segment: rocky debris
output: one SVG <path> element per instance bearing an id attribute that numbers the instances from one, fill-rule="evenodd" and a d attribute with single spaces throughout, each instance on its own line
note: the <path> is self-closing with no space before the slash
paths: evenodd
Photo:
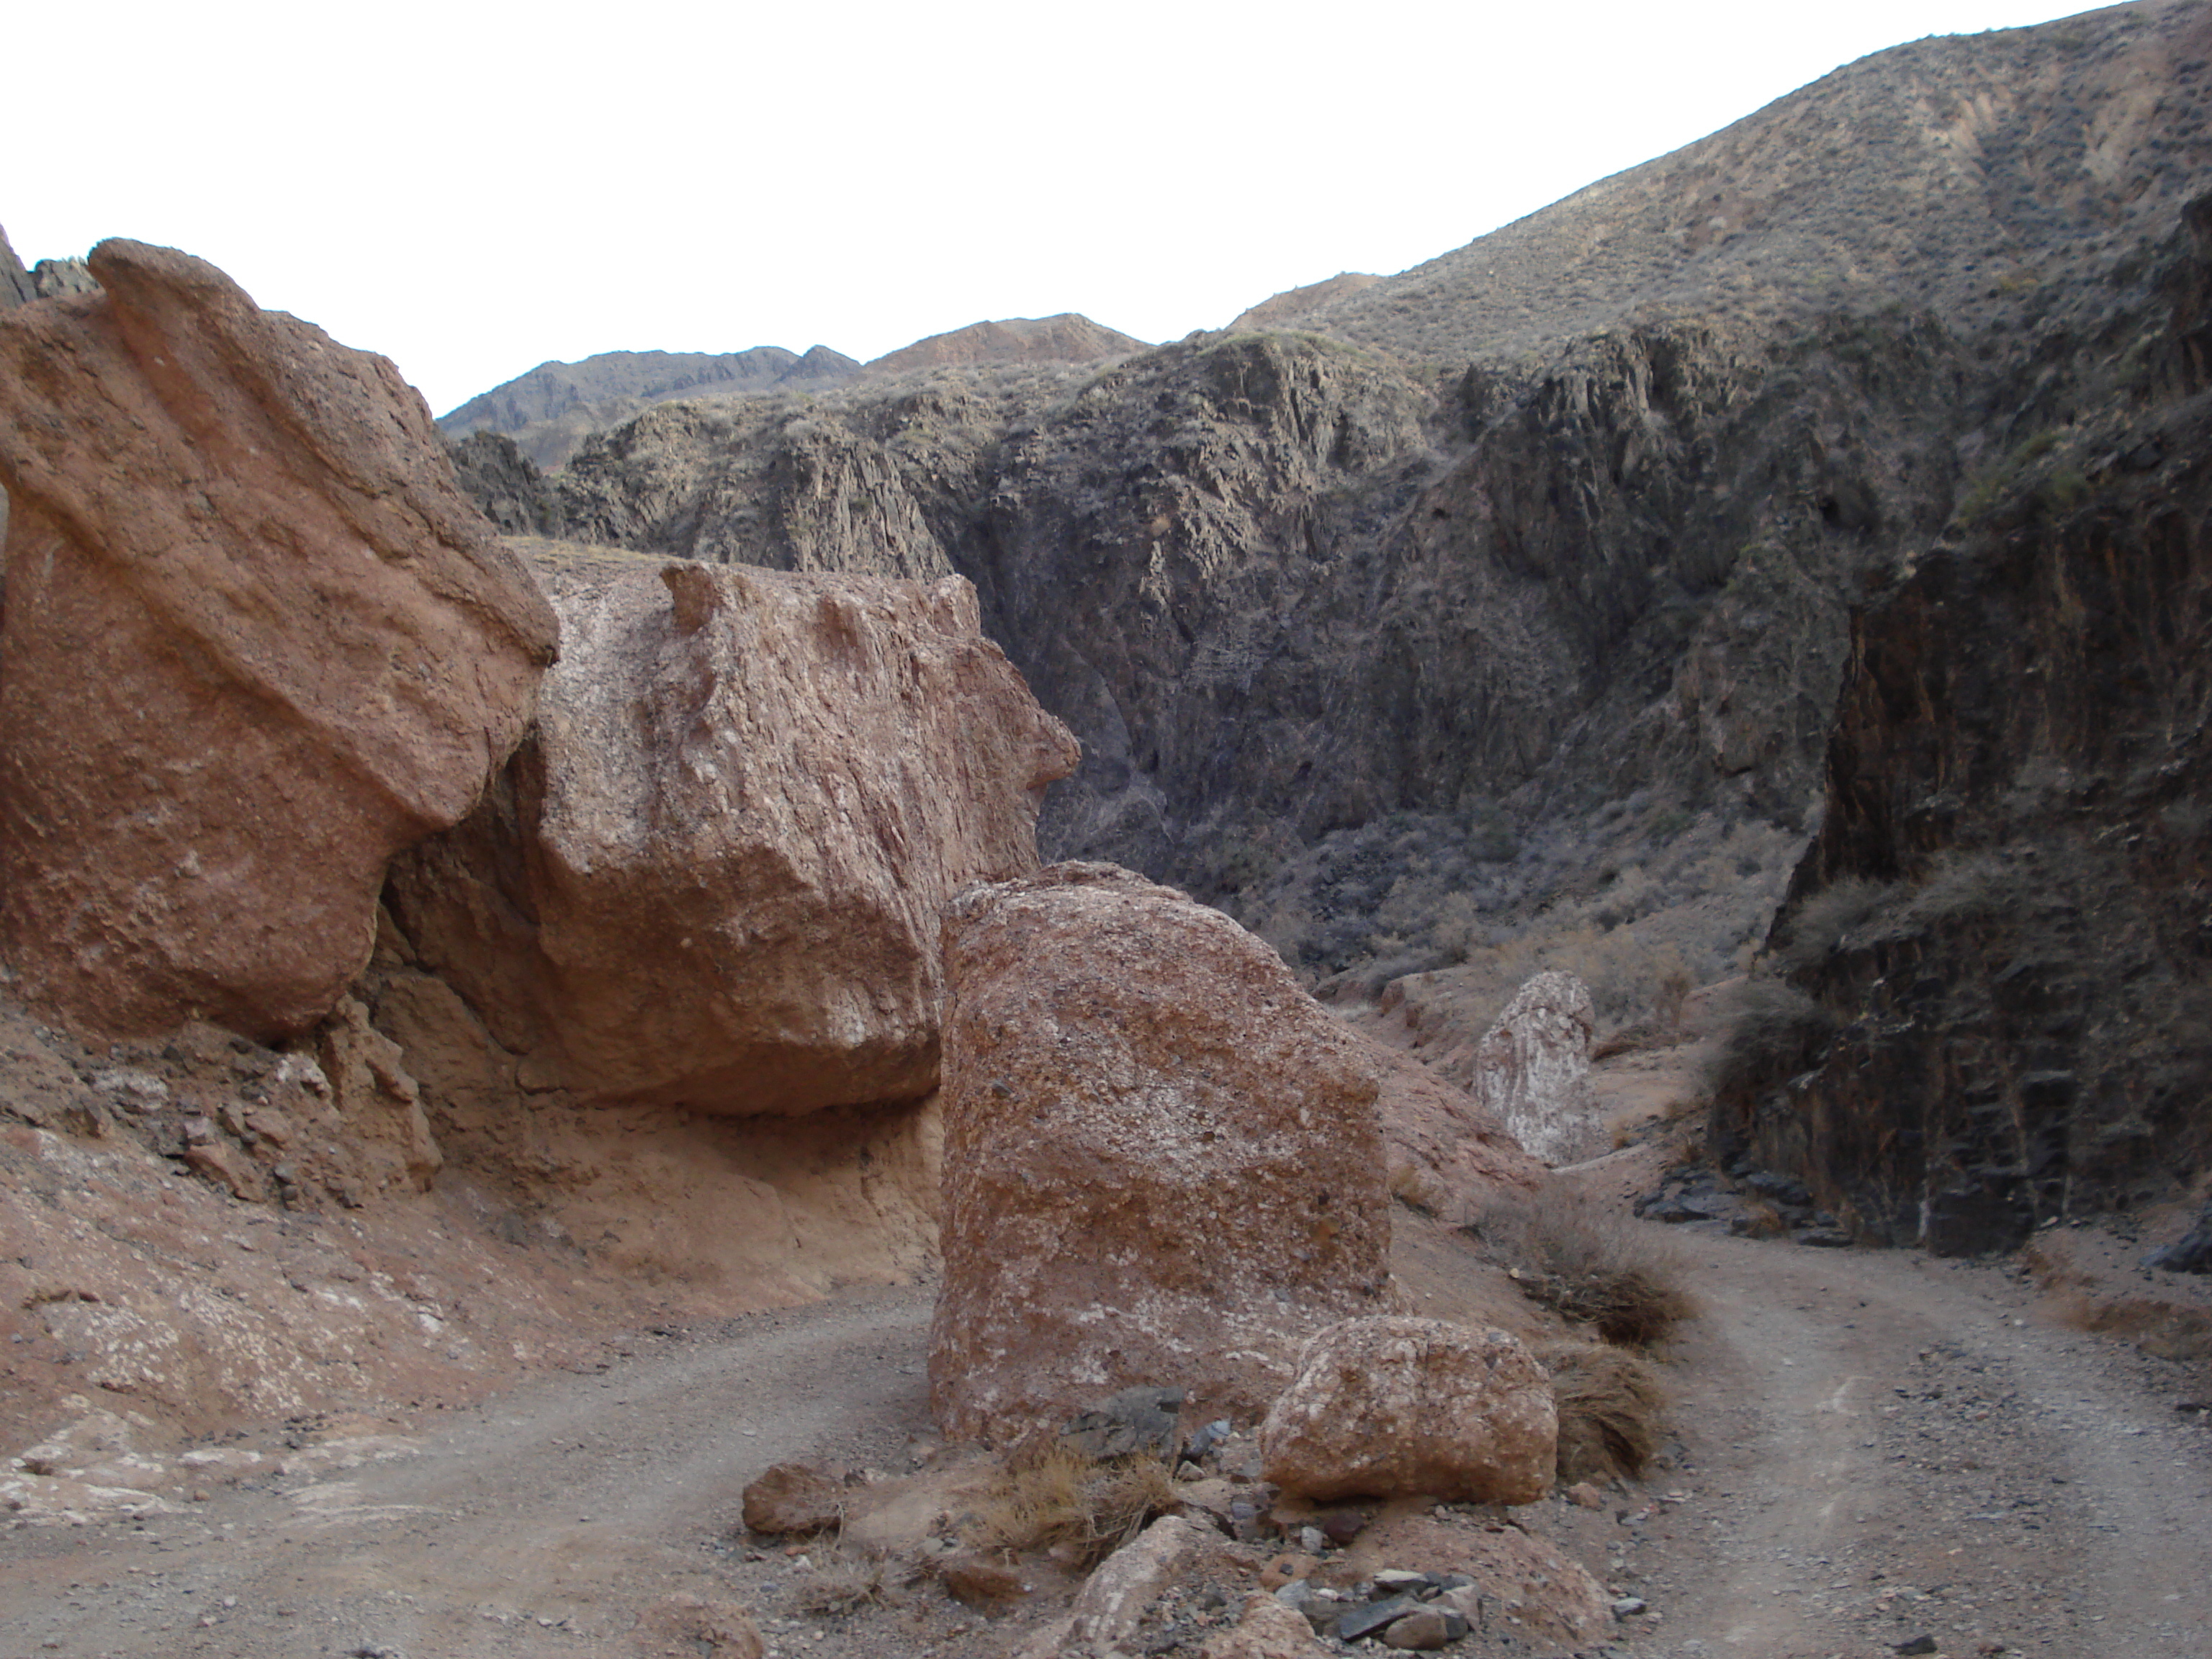
<path id="1" fill-rule="evenodd" d="M 1296 1376 L 1270 1408 L 1259 1432 L 1264 1474 L 1281 1488 L 1314 1500 L 1419 1495 L 1510 1504 L 1534 1503 L 1552 1487 L 1559 1425 L 1548 1377 L 1524 1346 L 1501 1331 L 1474 1333 L 1434 1320 L 1394 1316 L 1348 1320 L 1316 1334 L 1300 1356 Z"/>
<path id="2" fill-rule="evenodd" d="M 1200 1659 L 1309 1659 L 1328 1651 L 1316 1642 L 1310 1626 L 1298 1613 L 1269 1595 L 1255 1592 L 1248 1595 L 1235 1628 L 1210 1636 L 1199 1650 Z"/>
<path id="3" fill-rule="evenodd" d="M 1733 1161 L 1727 1176 L 1703 1164 L 1680 1164 L 1664 1171 L 1659 1186 L 1633 1200 L 1632 1213 L 1644 1218 L 1674 1224 L 1709 1222 L 1724 1224 L 1729 1234 L 1741 1237 L 1789 1237 L 1792 1242 L 1811 1248 L 1848 1248 L 1854 1241 L 1832 1212 L 1814 1206 L 1809 1189 L 1797 1178 L 1754 1168 L 1745 1158 Z"/>
<path id="4" fill-rule="evenodd" d="M 932 1409 L 950 1434 L 1005 1443 L 1057 1427 L 1103 1391 L 1142 1382 L 1185 1389 L 1200 1413 L 1255 1416 L 1289 1376 L 1295 1345 L 1320 1325 L 1388 1305 L 1389 1218 L 1374 1079 L 1356 1042 L 1299 989 L 1278 957 L 1224 916 L 1113 866 L 1060 865 L 1024 880 L 969 890 L 947 908 L 944 1275 L 929 1351 Z"/>
<path id="5" fill-rule="evenodd" d="M 405 1069 L 399 1047 L 372 1026 L 368 1008 L 351 995 L 341 999 L 333 1014 L 317 1031 L 321 1077 L 331 1107 L 345 1125 L 347 1138 L 365 1166 L 363 1172 L 371 1188 L 427 1191 L 444 1160 L 422 1107 L 418 1085 Z"/>
<path id="6" fill-rule="evenodd" d="M 557 634 L 538 585 L 460 496 L 422 402 L 386 360 L 348 349 L 292 317 L 263 312 L 215 268 L 174 251 L 111 240 L 91 255 L 100 292 L 15 307 L 0 317 L 0 483 L 9 495 L 8 602 L 0 627 L 0 940 L 27 994 L 96 1030 L 145 1036 L 198 1016 L 264 1039 L 303 1032 L 330 1010 L 370 953 L 377 894 L 392 854 L 465 816 L 520 736 Z"/>
<path id="7" fill-rule="evenodd" d="M 1157 1626 L 1171 1604 L 1171 1589 L 1194 1579 L 1226 1577 L 1256 1567 L 1249 1554 L 1207 1526 L 1170 1516 L 1154 1522 L 1133 1541 L 1113 1553 L 1086 1581 L 1064 1618 L 1045 1626 L 1018 1650 L 1018 1659 L 1082 1659 L 1146 1649 L 1146 1623 Z"/>
<path id="8" fill-rule="evenodd" d="M 1520 988 L 1482 1038 L 1476 1053 L 1472 1093 L 1532 1156 L 1550 1164 L 1566 1164 L 1599 1150 L 1595 1100 L 1588 1084 L 1590 1044 L 1596 1018 L 1588 987 L 1572 974 L 1551 969 L 1534 975 Z"/>
<path id="9" fill-rule="evenodd" d="M 782 1114 L 921 1100 L 938 1085 L 940 1006 L 938 909 L 960 887 L 1033 869 L 1036 797 L 1074 763 L 1073 744 L 980 631 L 972 590 L 957 578 L 931 585 L 726 568 L 550 548 L 537 555 L 568 639 L 528 742 L 477 815 L 395 863 L 387 898 L 412 967 L 452 988 L 497 1050 L 483 1062 L 533 1091 L 722 1114 Z M 442 994 L 419 987 L 422 1018 Z"/>
<path id="10" fill-rule="evenodd" d="M 802 1462 L 775 1464 L 748 1485 L 741 1496 L 744 1525 L 752 1532 L 772 1535 L 807 1534 L 836 1529 L 842 1524 L 848 1507 L 848 1486 L 842 1473 Z"/>
<path id="11" fill-rule="evenodd" d="M 2174 1243 L 2149 1253 L 2142 1259 L 2145 1268 L 2178 1273 L 2212 1273 L 2212 1202 L 2208 1204 L 2189 1231 Z"/>
<path id="12" fill-rule="evenodd" d="M 31 280 L 38 298 L 46 299 L 100 292 L 100 284 L 86 258 L 41 259 L 31 270 Z"/>
<path id="13" fill-rule="evenodd" d="M 1062 1431 L 1061 1441 L 1095 1462 L 1142 1453 L 1164 1457 L 1176 1450 L 1179 1442 L 1180 1413 L 1186 1398 L 1186 1390 L 1141 1385 L 1121 1391 L 1099 1405 L 1076 1413 Z M 1210 1443 L 1194 1446 L 1193 1455 L 1203 1458 Z M 1218 1419 L 1225 1432 L 1226 1419 Z"/>

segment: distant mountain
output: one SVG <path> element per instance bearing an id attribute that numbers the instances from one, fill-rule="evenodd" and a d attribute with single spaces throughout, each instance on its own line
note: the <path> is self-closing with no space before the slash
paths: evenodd
<path id="1" fill-rule="evenodd" d="M 933 368 L 994 364 L 1092 362 L 1146 349 L 1148 343 L 1103 326 L 1081 315 L 1070 313 L 1042 319 L 1018 319 L 981 322 L 926 338 L 870 362 L 866 367 L 870 374 L 892 374 Z"/>
<path id="2" fill-rule="evenodd" d="M 733 354 L 611 351 L 574 363 L 549 362 L 459 406 L 437 422 L 447 438 L 458 440 L 481 430 L 505 434 L 540 468 L 550 471 L 564 465 L 591 434 L 620 424 L 656 403 L 678 398 L 822 389 L 850 378 L 860 371 L 858 361 L 818 344 L 803 355 L 767 345 Z"/>
<path id="3" fill-rule="evenodd" d="M 1383 279 L 1370 274 L 1345 272 L 1324 281 L 1284 291 L 1239 314 L 1229 325 L 1231 332 L 1290 327 L 1322 305 L 1364 290 Z"/>

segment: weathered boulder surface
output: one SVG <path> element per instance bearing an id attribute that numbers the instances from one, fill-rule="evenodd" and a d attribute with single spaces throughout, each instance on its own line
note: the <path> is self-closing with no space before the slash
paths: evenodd
<path id="1" fill-rule="evenodd" d="M 0 483 L 10 496 L 0 693 L 0 944 L 33 998 L 110 1034 L 145 1033 L 200 1016 L 264 1038 L 298 1033 L 322 1017 L 369 957 L 378 888 L 391 854 L 465 816 L 521 734 L 558 634 L 537 584 L 460 495 L 425 407 L 386 359 L 349 349 L 290 316 L 264 312 L 213 266 L 174 251 L 111 240 L 89 262 L 103 291 L 17 307 L 0 316 Z"/>
<path id="2" fill-rule="evenodd" d="M 1033 870 L 1037 793 L 1075 764 L 1075 744 L 979 629 L 972 588 L 957 577 L 934 584 L 720 568 L 618 553 L 552 550 L 539 562 L 568 641 L 528 741 L 476 816 L 396 865 L 388 902 L 419 963 L 453 988 L 518 1066 L 523 1088 L 564 1090 L 573 1099 L 671 1103 L 720 1114 L 782 1113 L 922 1098 L 937 1085 L 940 998 L 937 913 L 953 891 Z"/>
<path id="3" fill-rule="evenodd" d="M 1596 1018 L 1589 988 L 1573 974 L 1549 969 L 1528 979 L 1501 1012 L 1477 1046 L 1474 1094 L 1532 1156 L 1553 1164 L 1567 1162 L 1594 1150 L 1595 1103 L 1589 1086 L 1589 1050 Z"/>
<path id="4" fill-rule="evenodd" d="M 1423 1317 L 1385 1316 L 1345 1321 L 1315 1334 L 1301 1355 L 1296 1377 L 1270 1408 L 1258 1434 L 1265 1477 L 1288 1492 L 1314 1501 L 1419 1495 L 1479 1502 L 1528 1504 L 1542 1497 L 1553 1483 L 1558 1415 L 1547 1375 L 1521 1343 L 1501 1331 L 1479 1333 Z"/>
<path id="5" fill-rule="evenodd" d="M 933 1410 L 949 1433 L 1005 1442 L 1060 1426 L 1080 1407 L 1127 1385 L 1184 1387 L 1200 1416 L 1255 1414 L 1287 1380 L 1296 1344 L 1322 1325 L 1388 1306 L 1389 1223 L 1375 1079 L 1358 1042 L 1307 996 L 1266 945 L 1218 913 L 1113 866 L 1060 864 L 1024 880 L 965 892 L 946 911 L 945 1274 L 933 1328 L 929 1364 Z"/>

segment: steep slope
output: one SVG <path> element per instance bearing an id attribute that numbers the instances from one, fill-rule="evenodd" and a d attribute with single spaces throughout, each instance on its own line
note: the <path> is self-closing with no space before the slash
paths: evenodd
<path id="1" fill-rule="evenodd" d="M 2212 865 L 2212 684 L 2205 673 L 2212 608 L 2212 197 L 2199 198 L 2166 246 L 2054 317 L 2005 391 L 2009 415 L 1952 526 L 1879 596 L 1853 628 L 1853 673 L 1828 753 L 1826 817 L 1775 931 L 1778 979 L 1745 1021 L 1714 1114 L 1717 1139 L 1756 1161 L 1797 1173 L 1865 1237 L 1960 1252 L 2007 1247 L 2055 1218 L 2164 1198 L 2212 1161 L 2212 973 L 2207 966 Z"/>
<path id="2" fill-rule="evenodd" d="M 1819 797 L 1821 750 L 1863 586 L 1933 536 L 2005 417 L 2024 340 L 2172 225 L 2185 182 L 2212 160 L 2203 93 L 2212 15 L 2196 5 L 2120 7 L 2041 28 L 1917 44 L 1858 63 L 1717 135 L 1401 276 L 1346 289 L 1301 318 L 1322 334 L 1194 336 L 1072 382 L 1044 373 L 939 368 L 888 386 L 848 386 L 802 411 L 668 407 L 598 441 L 561 486 L 571 530 L 665 552 L 791 566 L 968 574 L 982 593 L 987 625 L 1086 746 L 1084 769 L 1054 794 L 1042 827 L 1049 851 L 1115 858 L 1231 906 L 1312 971 L 1435 965 L 1661 852 L 1688 821 L 1716 847 L 1748 824 L 1802 834 Z M 1717 891 L 1735 878 L 1712 868 L 1692 884 L 1629 901 L 1614 921 Z M 1708 972 L 1743 941 L 1740 917 L 1689 939 Z"/>
<path id="3" fill-rule="evenodd" d="M 2160 233 L 2208 163 L 2204 124 L 2212 15 L 2192 0 L 2144 0 L 2039 27 L 1919 40 L 1858 60 L 1699 143 L 1607 179 L 1467 246 L 1313 310 L 1300 323 L 1422 361 L 1522 358 L 1553 341 L 1642 318 L 1721 309 L 1774 326 L 1841 307 L 1895 301 L 1937 311 L 1962 329 L 2000 328 L 2045 285 L 2068 283 L 2132 241 Z"/>
<path id="4" fill-rule="evenodd" d="M 22 264 L 8 240 L 3 229 L 0 229 L 0 309 L 21 304 L 37 296 L 30 274 Z"/>

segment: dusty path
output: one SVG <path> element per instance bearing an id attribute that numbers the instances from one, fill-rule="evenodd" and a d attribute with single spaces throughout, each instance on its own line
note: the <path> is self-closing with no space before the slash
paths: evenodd
<path id="1" fill-rule="evenodd" d="M 739 1320 L 689 1338 L 641 1341 L 603 1374 L 547 1376 L 420 1435 L 368 1438 L 355 1448 L 359 1467 L 224 1491 L 185 1514 L 130 1524 L 0 1534 L 0 1655 L 216 1656 L 403 1655 L 410 1659 L 616 1654 L 663 1650 L 640 1639 L 679 1598 L 773 1603 L 781 1559 L 748 1561 L 731 1540 L 742 1486 L 773 1461 L 801 1455 L 902 1468 L 908 1440 L 929 1433 L 921 1353 L 931 1305 L 927 1291 L 908 1291 Z M 666 1651 L 698 1653 L 676 1620 Z"/>
<path id="2" fill-rule="evenodd" d="M 1611 1650 L 1646 1659 L 1875 1659 L 1925 1636 L 1929 1652 L 2175 1659 L 2212 1656 L 2212 1583 L 2200 1540 L 2212 1504 L 2212 1429 L 2174 1406 L 2203 1398 L 2202 1376 L 2037 1319 L 2030 1291 L 1995 1268 L 1678 1233 L 1707 1306 L 1671 1364 L 1680 1444 L 1648 1489 L 1590 1512 L 1554 1502 L 1523 1513 L 1619 1589 L 1647 1598 L 1654 1614 L 1624 1620 Z M 854 1624 L 826 1625 L 799 1613 L 791 1598 L 804 1570 L 779 1553 L 750 1552 L 731 1536 L 743 1483 L 775 1460 L 830 1456 L 896 1472 L 928 1430 L 921 1369 L 928 1292 L 912 1290 L 639 1340 L 603 1374 L 545 1376 L 476 1410 L 428 1413 L 427 1427 L 323 1448 L 345 1462 L 212 1492 L 209 1501 L 144 1522 L 0 1531 L 0 1657 L 382 1655 L 430 1659 L 714 1653 L 696 1622 L 719 1602 L 751 1606 L 778 1655 L 998 1655 L 1010 1633 L 930 1595 Z"/>
<path id="3" fill-rule="evenodd" d="M 1650 1520 L 1620 1531 L 1622 1572 L 1663 1616 L 1658 1627 L 1626 1638 L 1638 1656 L 1741 1654 L 1765 1659 L 1886 1654 L 1930 1637 L 1926 1651 L 2172 1659 L 2212 1655 L 2212 1583 L 2202 1540 L 2212 1503 L 2212 1437 L 2203 1413 L 2174 1408 L 2203 1398 L 2184 1368 L 2041 1321 L 2031 1291 L 1995 1268 L 1934 1261 L 1911 1253 L 1827 1252 L 1711 1236 L 1686 1241 L 1706 1307 L 1674 1367 L 1686 1466 L 1662 1476 Z"/>

